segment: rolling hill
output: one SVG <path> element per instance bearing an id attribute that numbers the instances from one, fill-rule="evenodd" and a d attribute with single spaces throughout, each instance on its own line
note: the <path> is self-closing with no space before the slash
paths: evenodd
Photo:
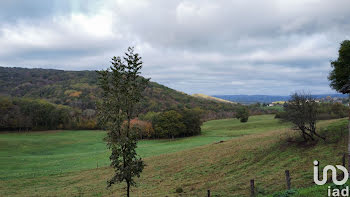
<path id="1" fill-rule="evenodd" d="M 201 94 L 197 93 L 199 94 L 192 94 L 192 96 L 199 98 L 205 99 L 218 102 L 226 103 L 237 104 L 237 103 L 227 100 L 222 99 L 220 98 L 209 96 L 210 95 Z"/>
<path id="2" fill-rule="evenodd" d="M 96 108 L 95 104 L 100 95 L 100 90 L 97 84 L 98 76 L 95 71 L 68 71 L 49 69 L 34 69 L 20 68 L 0 67 L 0 95 L 5 96 L 44 99 L 55 104 L 67 105 L 71 107 L 78 108 L 83 110 Z M 204 110 L 212 112 L 231 112 L 235 110 L 235 105 L 229 102 L 225 103 L 209 100 L 197 98 L 181 92 L 172 89 L 152 81 L 149 86 L 145 91 L 145 99 L 141 104 L 140 108 L 141 112 L 154 111 L 162 111 L 171 109 L 188 108 L 194 108 L 199 107 Z"/>

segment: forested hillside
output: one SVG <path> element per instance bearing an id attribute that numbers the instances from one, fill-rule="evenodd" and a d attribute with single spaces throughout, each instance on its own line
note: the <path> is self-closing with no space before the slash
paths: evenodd
<path id="1" fill-rule="evenodd" d="M 16 128 L 33 128 L 39 121 L 40 125 L 52 125 L 43 127 L 52 129 L 55 128 L 96 128 L 96 122 L 95 118 L 96 110 L 96 105 L 101 93 L 97 83 L 98 77 L 96 71 L 68 71 L 49 69 L 36 69 L 0 67 L 0 94 L 3 98 L 0 110 L 2 114 L 5 114 L 0 121 L 3 129 L 15 127 Z M 211 119 L 227 117 L 232 117 L 237 106 L 236 104 L 212 101 L 205 99 L 197 98 L 169 88 L 154 82 L 151 82 L 149 87 L 144 90 L 145 98 L 139 106 L 140 113 L 144 113 L 152 111 L 159 112 L 170 110 L 178 110 L 196 108 L 203 110 L 203 119 Z M 32 122 L 29 126 L 25 126 L 28 120 L 18 120 L 22 117 L 37 116 L 45 116 L 35 119 L 41 119 Z M 52 119 L 52 114 L 55 110 L 57 120 Z M 69 123 L 64 123 L 66 119 L 74 119 L 74 121 Z M 69 126 L 63 126 L 68 124 Z"/>
<path id="2" fill-rule="evenodd" d="M 97 85 L 97 73 L 94 71 L 68 71 L 48 69 L 37 69 L 15 68 L 0 67 L 0 94 L 15 97 L 25 97 L 42 99 L 46 99 L 55 104 L 67 105 L 81 109 L 95 109 L 95 104 L 100 94 L 100 91 Z M 199 107 L 204 110 L 209 110 L 217 112 L 222 111 L 230 111 L 236 108 L 232 104 L 210 101 L 193 97 L 184 93 L 174 90 L 151 81 L 150 87 L 145 90 L 145 100 L 142 104 L 142 112 L 153 111 L 161 111 L 170 109 L 174 109 L 186 107 L 191 108 Z"/>

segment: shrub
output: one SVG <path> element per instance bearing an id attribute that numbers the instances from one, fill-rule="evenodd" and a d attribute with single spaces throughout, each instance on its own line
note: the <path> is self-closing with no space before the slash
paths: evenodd
<path id="1" fill-rule="evenodd" d="M 244 106 L 243 106 L 237 110 L 236 117 L 238 119 L 240 119 L 240 122 L 247 122 L 250 114 L 249 115 L 249 111 L 248 107 Z"/>
<path id="2" fill-rule="evenodd" d="M 282 111 L 280 112 L 278 112 L 276 113 L 274 118 L 277 119 L 285 119 L 286 115 L 287 115 L 286 112 Z"/>
<path id="3" fill-rule="evenodd" d="M 280 192 L 273 194 L 273 197 L 289 197 L 294 196 L 297 192 L 297 190 L 293 189 L 289 190 L 288 190 L 281 192 Z"/>
<path id="4" fill-rule="evenodd" d="M 179 187 L 177 188 L 176 189 L 176 193 L 182 193 L 183 191 L 184 190 L 180 187 Z"/>

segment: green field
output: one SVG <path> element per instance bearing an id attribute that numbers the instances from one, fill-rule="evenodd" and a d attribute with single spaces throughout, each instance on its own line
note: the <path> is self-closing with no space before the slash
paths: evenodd
<path id="1" fill-rule="evenodd" d="M 4 134 L 0 134 L 0 179 L 9 179 L 19 177 L 33 177 L 45 175 L 50 175 L 64 172 L 68 172 L 105 166 L 109 165 L 109 153 L 103 140 L 106 132 L 100 131 L 51 131 L 47 132 L 14 133 Z M 204 123 L 202 127 L 202 135 L 198 136 L 174 140 L 144 140 L 139 142 L 138 152 L 143 157 L 148 157 L 162 154 L 175 152 L 232 138 L 238 136 L 261 132 L 268 130 L 282 128 L 287 125 L 281 124 L 270 115 L 251 117 L 248 123 L 242 124 L 236 119 L 216 120 Z"/>
<path id="2" fill-rule="evenodd" d="M 207 189 L 211 189 L 213 194 L 220 196 L 245 196 L 249 194 L 249 179 L 255 178 L 261 195 L 282 191 L 285 187 L 283 174 L 285 169 L 289 169 L 292 174 L 292 187 L 299 188 L 312 186 L 312 161 L 316 158 L 324 164 L 332 164 L 339 163 L 342 153 L 346 151 L 346 136 L 343 130 L 337 129 L 346 127 L 346 120 L 335 120 L 323 121 L 318 124 L 323 133 L 327 127 L 327 135 L 339 136 L 336 138 L 330 138 L 329 142 L 320 142 L 315 145 L 302 147 L 295 144 L 287 144 L 285 139 L 290 138 L 289 124 L 281 123 L 271 115 L 251 116 L 248 123 L 241 123 L 235 119 L 215 120 L 204 123 L 202 127 L 202 135 L 193 137 L 174 140 L 144 140 L 139 142 L 138 152 L 144 158 L 147 165 L 140 179 L 136 181 L 140 184 L 131 192 L 136 196 L 179 196 L 175 192 L 177 187 L 183 188 L 185 196 L 204 196 Z M 109 154 L 102 140 L 105 134 L 103 131 L 50 131 L 48 132 L 18 133 L 0 134 L 0 196 L 50 196 L 54 194 L 60 196 L 120 196 L 123 192 L 122 185 L 117 185 L 106 191 L 106 181 L 112 174 L 111 168 L 107 167 Z"/>

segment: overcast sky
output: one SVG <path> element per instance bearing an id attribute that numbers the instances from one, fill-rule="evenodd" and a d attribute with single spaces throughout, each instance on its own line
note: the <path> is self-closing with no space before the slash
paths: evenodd
<path id="1" fill-rule="evenodd" d="M 181 0 L 166 1 L 162 0 L 111 0 L 103 1 L 81 0 L 0 0 L 0 66 L 12 66 L 42 68 L 52 68 L 68 70 L 92 70 L 108 68 L 111 56 L 121 56 L 128 46 L 135 46 L 136 50 L 144 59 L 143 75 L 152 78 L 152 80 L 186 93 L 223 94 L 254 94 L 287 95 L 294 91 L 303 90 L 311 91 L 313 94 L 334 93 L 329 87 L 327 77 L 330 70 L 330 61 L 336 59 L 340 42 L 350 38 L 350 0 L 251 0 L 227 0 L 217 1 L 195 0 L 191 1 Z"/>

